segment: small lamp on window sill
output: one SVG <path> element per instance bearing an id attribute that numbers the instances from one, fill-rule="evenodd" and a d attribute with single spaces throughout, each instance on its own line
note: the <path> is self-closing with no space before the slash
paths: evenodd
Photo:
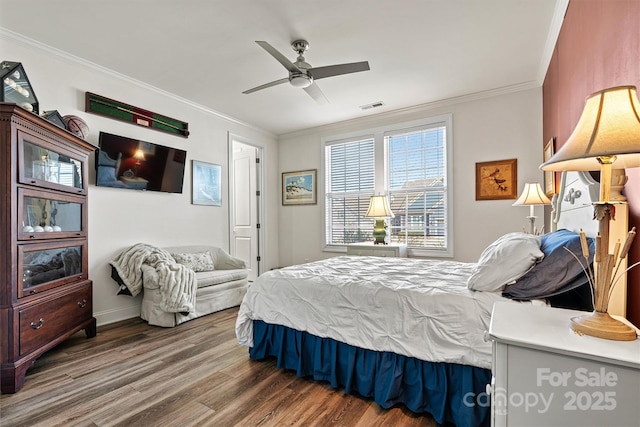
<path id="1" fill-rule="evenodd" d="M 529 234 L 540 235 L 544 228 L 543 226 L 539 231 L 535 225 L 536 218 L 534 210 L 536 205 L 549 205 L 551 202 L 544 193 L 539 183 L 526 183 L 520 196 L 512 206 L 529 206 L 530 210 L 529 216 L 527 218 L 530 222 L 530 227 Z"/>
<path id="2" fill-rule="evenodd" d="M 571 319 L 571 327 L 576 333 L 614 340 L 627 341 L 636 340 L 636 331 L 628 325 L 613 318 L 608 313 L 609 298 L 617 279 L 618 268 L 627 255 L 635 234 L 635 227 L 628 233 L 625 242 L 617 242 L 612 253 L 610 253 L 609 233 L 611 220 L 615 220 L 615 204 L 620 202 L 615 197 L 611 197 L 612 169 L 622 169 L 640 166 L 640 105 L 635 86 L 619 86 L 599 91 L 587 98 L 582 114 L 572 134 L 558 152 L 542 165 L 541 169 L 547 171 L 585 171 L 600 170 L 600 192 L 599 201 L 594 204 L 594 217 L 600 223 L 596 243 L 593 272 L 589 267 L 588 272 L 594 296 L 594 312 L 589 315 L 578 316 Z M 588 249 L 583 237 L 583 256 L 588 259 Z M 618 174 L 617 178 L 624 186 L 624 180 Z"/>
<path id="3" fill-rule="evenodd" d="M 375 218 L 375 222 L 373 234 L 375 238 L 374 244 L 386 244 L 386 229 L 385 218 L 393 218 L 394 216 L 390 209 L 387 197 L 382 195 L 371 196 L 369 208 L 365 216 Z"/>

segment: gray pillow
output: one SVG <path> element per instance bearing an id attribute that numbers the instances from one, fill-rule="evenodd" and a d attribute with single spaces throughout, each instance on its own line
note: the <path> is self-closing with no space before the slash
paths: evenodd
<path id="1" fill-rule="evenodd" d="M 504 289 L 503 296 L 514 299 L 526 300 L 544 298 L 570 290 L 588 282 L 581 265 L 585 263 L 582 253 L 579 233 L 564 229 L 542 235 L 541 248 L 544 253 L 544 259 L 538 263 L 528 272 L 520 278 L 513 284 L 509 285 Z M 592 264 L 595 249 L 595 239 L 587 238 L 590 256 L 586 264 Z M 571 254 L 576 254 L 578 259 Z"/>

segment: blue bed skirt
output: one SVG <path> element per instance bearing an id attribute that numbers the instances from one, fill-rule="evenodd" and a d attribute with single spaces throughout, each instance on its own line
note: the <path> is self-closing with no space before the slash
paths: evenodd
<path id="1" fill-rule="evenodd" d="M 254 345 L 249 351 L 250 358 L 256 361 L 275 356 L 278 368 L 294 370 L 299 377 L 311 377 L 315 380 L 328 381 L 333 388 L 344 387 L 344 392 L 371 398 L 383 408 L 389 408 L 397 404 L 403 404 L 416 413 L 430 413 L 439 424 L 452 423 L 459 427 L 490 426 L 490 406 L 485 392 L 491 378 L 490 370 L 465 365 L 427 362 L 389 352 L 378 352 L 359 348 L 330 339 L 317 337 L 309 333 L 253 320 Z"/>

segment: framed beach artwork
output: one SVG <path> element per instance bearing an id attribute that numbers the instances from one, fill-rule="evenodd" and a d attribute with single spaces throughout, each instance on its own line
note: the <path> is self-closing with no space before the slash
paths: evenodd
<path id="1" fill-rule="evenodd" d="M 221 206 L 221 166 L 219 165 L 192 160 L 192 204 L 197 205 Z"/>
<path id="2" fill-rule="evenodd" d="M 317 203 L 317 183 L 316 181 L 317 169 L 300 171 L 282 173 L 282 205 L 304 205 Z"/>
<path id="3" fill-rule="evenodd" d="M 476 163 L 476 200 L 492 200 L 513 199 L 517 199 L 517 158 L 497 161 L 483 162 Z"/>

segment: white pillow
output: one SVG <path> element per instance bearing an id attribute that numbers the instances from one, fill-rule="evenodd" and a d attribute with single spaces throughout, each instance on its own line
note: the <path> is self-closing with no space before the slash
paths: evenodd
<path id="1" fill-rule="evenodd" d="M 542 237 L 522 232 L 515 232 L 503 235 L 486 248 L 481 255 L 467 283 L 469 289 L 480 291 L 487 291 L 491 292 L 502 291 L 505 285 L 514 281 L 524 275 L 529 269 L 543 258 L 544 254 L 540 248 Z"/>

